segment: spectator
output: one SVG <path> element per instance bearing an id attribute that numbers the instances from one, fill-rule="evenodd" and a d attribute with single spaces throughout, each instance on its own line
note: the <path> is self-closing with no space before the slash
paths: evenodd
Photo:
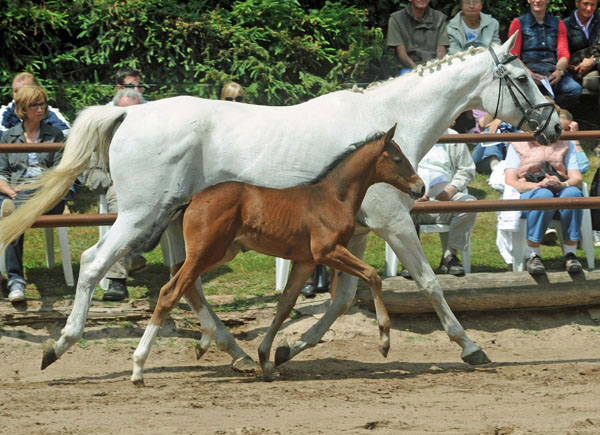
<path id="1" fill-rule="evenodd" d="M 529 0 L 530 10 L 524 15 L 513 20 L 509 29 L 509 37 L 519 31 L 512 53 L 518 55 L 523 62 L 535 81 L 543 92 L 552 96 L 559 105 L 566 108 L 571 107 L 576 103 L 581 93 L 581 85 L 572 78 L 567 70 L 570 57 L 567 38 L 566 28 L 562 20 L 551 15 L 546 12 L 548 0 Z"/>
<path id="2" fill-rule="evenodd" d="M 121 90 L 128 89 L 133 89 L 137 91 L 141 94 L 143 94 L 145 85 L 142 82 L 142 77 L 141 72 L 133 68 L 125 67 L 118 70 L 115 75 L 116 86 L 117 92 Z M 114 98 L 108 105 L 115 105 Z M 148 101 L 142 98 L 142 103 L 147 103 Z"/>
<path id="3" fill-rule="evenodd" d="M 221 100 L 245 103 L 245 92 L 243 87 L 239 84 L 235 82 L 231 81 L 225 84 L 222 89 L 221 94 Z"/>
<path id="4" fill-rule="evenodd" d="M 391 14 L 388 24 L 387 39 L 387 46 L 394 48 L 397 57 L 401 65 L 399 75 L 407 73 L 417 65 L 424 63 L 435 58 L 441 58 L 445 56 L 449 42 L 446 24 L 446 17 L 442 12 L 432 9 L 429 5 L 430 0 L 409 0 L 409 5 L 401 10 Z"/>
<path id="5" fill-rule="evenodd" d="M 21 153 L 0 153 L 0 216 L 7 216 L 17 207 L 30 197 L 31 191 L 23 190 L 18 186 L 32 182 L 39 178 L 44 170 L 59 164 L 62 153 L 51 153 L 23 152 Z M 43 121 L 48 116 L 48 100 L 46 92 L 40 87 L 28 86 L 20 89 L 15 95 L 14 108 L 16 116 L 23 121 L 4 132 L 0 139 L 1 143 L 19 143 L 64 142 L 64 136 L 60 130 Z M 16 302 L 24 300 L 26 283 L 23 268 L 23 254 L 24 234 L 7 246 L 5 253 L 6 270 L 8 275 L 9 301 Z M 46 214 L 62 214 L 65 204 L 63 199 Z"/>
<path id="6" fill-rule="evenodd" d="M 483 174 L 491 174 L 497 164 L 505 159 L 507 143 L 503 142 L 496 143 L 478 143 L 473 151 L 473 158 L 477 172 Z M 499 120 L 500 119 L 491 120 L 491 115 L 486 113 L 480 120 L 480 125 L 486 125 L 484 133 L 513 133 L 518 130 L 510 124 Z"/>
<path id="7" fill-rule="evenodd" d="M 23 72 L 16 75 L 13 80 L 12 84 L 13 100 L 7 105 L 3 105 L 0 109 L 0 119 L 1 117 L 0 131 L 5 131 L 21 123 L 21 120 L 15 112 L 15 98 L 20 89 L 32 86 L 39 87 L 37 80 L 33 74 L 27 72 Z M 62 131 L 66 137 L 70 129 L 69 123 L 60 112 L 59 109 L 47 106 L 47 115 L 42 122 Z"/>
<path id="8" fill-rule="evenodd" d="M 599 70 L 600 60 L 599 56 L 591 52 L 590 48 L 599 43 L 598 38 L 598 32 L 600 29 L 600 17 L 597 11 L 597 0 L 575 0 L 576 10 L 569 17 L 564 20 L 567 32 L 569 49 L 571 56 L 571 65 L 569 69 L 573 74 L 575 78 L 582 81 L 583 87 L 594 93 L 600 92 L 600 81 Z"/>
<path id="9" fill-rule="evenodd" d="M 499 35 L 499 22 L 490 15 L 481 12 L 483 5 L 483 0 L 462 0 L 461 5 L 462 10 L 455 15 L 449 22 L 447 28 L 449 43 L 448 54 L 453 54 L 464 50 L 472 45 L 489 47 L 493 44 L 500 44 L 501 42 Z"/>
<path id="10" fill-rule="evenodd" d="M 453 144 L 436 144 L 423 158 L 418 165 L 418 173 L 425 183 L 426 189 L 426 194 L 416 201 L 466 201 L 477 200 L 474 196 L 467 194 L 467 187 L 475 178 L 475 166 L 466 144 L 462 143 Z M 457 276 L 461 276 L 465 274 L 464 268 L 457 255 L 461 251 L 467 247 L 476 219 L 476 213 L 461 213 L 452 213 L 418 214 L 413 217 L 414 224 L 446 224 L 450 226 L 447 244 L 443 253 L 437 273 L 446 273 Z M 400 276 L 409 277 L 407 271 L 403 268 Z M 454 130 L 448 129 L 445 134 L 457 134 Z"/>
<path id="11" fill-rule="evenodd" d="M 560 141 L 544 147 L 536 142 L 516 142 L 509 145 L 505 162 L 505 184 L 514 188 L 522 199 L 538 198 L 567 197 L 581 197 L 582 193 L 580 189 L 582 180 L 581 172 L 578 165 L 574 142 Z M 540 244 L 555 212 L 554 210 L 529 210 L 522 213 L 526 220 L 527 226 L 527 243 L 526 264 L 528 272 L 532 275 L 540 275 L 546 272 L 540 256 Z M 576 256 L 577 243 L 580 238 L 580 228 L 582 216 L 582 210 L 564 209 L 559 211 L 565 237 L 563 248 L 565 267 L 568 272 L 580 272 L 583 268 Z"/>

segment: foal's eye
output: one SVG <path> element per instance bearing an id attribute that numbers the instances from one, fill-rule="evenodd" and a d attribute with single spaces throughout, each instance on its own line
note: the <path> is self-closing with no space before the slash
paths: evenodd
<path id="1" fill-rule="evenodd" d="M 401 164 L 403 161 L 404 160 L 400 157 L 397 157 L 393 158 L 394 163 L 399 164 Z"/>

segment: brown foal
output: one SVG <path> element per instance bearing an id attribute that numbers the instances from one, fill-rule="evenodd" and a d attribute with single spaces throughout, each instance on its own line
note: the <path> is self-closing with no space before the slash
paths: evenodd
<path id="1" fill-rule="evenodd" d="M 186 251 L 186 261 L 175 267 L 177 271 L 169 282 L 162 287 L 155 310 L 148 326 L 156 330 L 183 295 L 201 304 L 194 284 L 201 274 L 234 258 L 241 249 L 253 250 L 269 255 L 294 260 L 287 284 L 277 306 L 277 313 L 259 348 L 259 358 L 265 380 L 274 380 L 273 364 L 268 360 L 275 335 L 293 307 L 302 287 L 318 263 L 339 271 L 349 273 L 365 281 L 373 293 L 380 335 L 379 350 L 386 357 L 390 346 L 390 320 L 382 299 L 381 280 L 375 269 L 354 256 L 346 247 L 355 229 L 355 217 L 369 187 L 375 183 L 386 182 L 415 198 L 423 194 L 424 186 L 411 164 L 393 140 L 395 126 L 386 133 L 350 148 L 333 161 L 312 184 L 282 189 L 260 187 L 238 182 L 225 182 L 209 187 L 193 196 L 184 216 L 183 223 Z M 143 383 L 141 372 L 153 337 L 145 335 L 134 355 L 134 382 Z M 203 337 L 199 354 L 205 352 L 210 341 Z M 286 355 L 276 355 L 275 364 L 287 361 Z"/>

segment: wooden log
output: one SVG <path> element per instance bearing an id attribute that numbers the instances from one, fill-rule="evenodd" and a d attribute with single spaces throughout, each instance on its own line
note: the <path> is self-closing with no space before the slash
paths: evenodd
<path id="1" fill-rule="evenodd" d="M 473 273 L 460 277 L 448 275 L 437 275 L 446 300 L 453 311 L 479 311 L 501 309 L 559 307 L 600 304 L 600 269 L 571 275 L 566 272 L 550 272 L 534 279 L 528 272 Z M 384 300 L 389 313 L 419 313 L 434 312 L 431 303 L 418 289 L 414 281 L 399 277 L 391 277 L 383 280 Z M 357 304 L 374 309 L 371 292 L 364 282 L 360 281 L 356 296 Z"/>

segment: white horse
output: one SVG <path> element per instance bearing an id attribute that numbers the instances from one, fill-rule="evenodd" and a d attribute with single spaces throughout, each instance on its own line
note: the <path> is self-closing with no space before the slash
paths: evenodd
<path id="1" fill-rule="evenodd" d="M 73 309 L 58 341 L 48 340 L 42 363 L 42 369 L 54 362 L 82 337 L 88 310 L 97 283 L 116 260 L 133 251 L 146 251 L 154 247 L 166 228 L 171 250 L 178 264 L 185 258 L 180 219 L 170 220 L 185 201 L 205 187 L 227 180 L 238 180 L 253 184 L 279 188 L 297 185 L 312 179 L 343 149 L 377 131 L 385 131 L 397 122 L 396 138 L 413 164 L 419 161 L 460 113 L 469 109 L 482 109 L 516 125 L 525 119 L 542 144 L 554 142 L 562 133 L 558 116 L 539 106 L 546 101 L 525 69 L 509 52 L 515 41 L 515 36 L 495 50 L 475 49 L 432 62 L 416 71 L 361 92 L 337 91 L 295 106 L 277 107 L 239 104 L 188 97 L 177 97 L 125 108 L 101 106 L 89 108 L 82 112 L 73 125 L 59 166 L 45 175 L 35 196 L 10 216 L 0 221 L 0 244 L 5 244 L 26 230 L 40 214 L 62 197 L 77 176 L 88 164 L 93 153 L 98 152 L 110 164 L 119 202 L 118 218 L 106 236 L 83 253 Z M 469 339 L 447 304 L 437 280 L 424 255 L 409 214 L 414 200 L 388 185 L 376 184 L 370 188 L 359 212 L 357 231 L 348 247 L 359 258 L 363 257 L 369 229 L 385 239 L 432 303 L 450 339 L 461 345 L 461 358 L 470 365 L 489 362 L 484 352 Z M 335 296 L 326 314 L 296 342 L 280 346 L 276 353 L 276 364 L 285 362 L 306 348 L 316 345 L 329 327 L 352 303 L 356 288 L 356 277 L 339 273 Z M 188 302 L 199 317 L 203 335 L 197 352 L 201 355 L 214 337 L 218 347 L 231 355 L 233 368 L 240 371 L 255 370 L 256 364 L 238 345 L 209 305 L 197 302 L 204 297 L 198 280 L 198 298 L 188 298 Z M 145 348 L 154 332 L 146 330 L 138 348 Z M 135 352 L 134 367 L 144 365 Z"/>

